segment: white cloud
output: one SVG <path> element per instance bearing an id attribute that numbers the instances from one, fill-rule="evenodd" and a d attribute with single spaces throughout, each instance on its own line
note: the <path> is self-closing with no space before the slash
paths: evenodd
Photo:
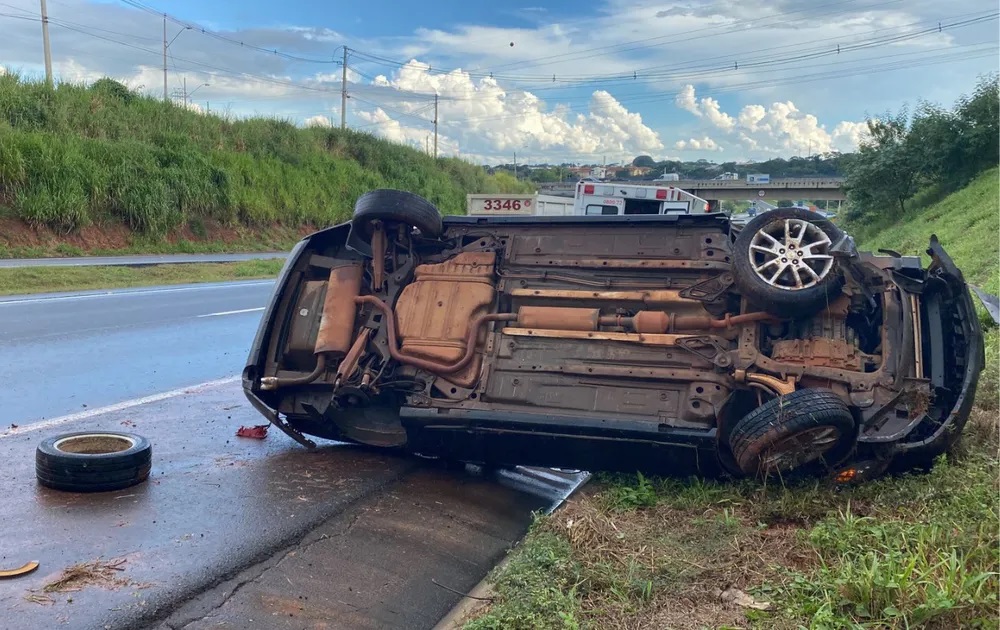
<path id="1" fill-rule="evenodd" d="M 815 115 L 803 112 L 790 100 L 774 102 L 768 108 L 757 104 L 745 105 L 735 118 L 722 111 L 717 101 L 708 97 L 696 100 L 694 86 L 687 85 L 675 102 L 680 108 L 693 113 L 714 127 L 735 137 L 741 145 L 750 151 L 786 155 L 790 153 L 813 154 L 835 151 L 847 152 L 855 149 L 866 128 L 864 122 L 842 121 L 830 133 Z M 693 140 L 677 142 L 676 148 L 691 150 L 706 148 L 705 143 Z"/>
<path id="2" fill-rule="evenodd" d="M 456 150 L 479 155 L 507 156 L 516 151 L 524 155 L 561 155 L 566 157 L 595 156 L 604 153 L 617 157 L 660 151 L 664 146 L 657 133 L 644 123 L 641 115 L 628 109 L 606 90 L 593 91 L 585 113 L 573 111 L 565 106 L 548 107 L 542 99 L 528 91 L 504 89 L 496 79 L 485 77 L 477 79 L 459 69 L 443 74 L 431 72 L 427 64 L 413 60 L 403 66 L 391 77 L 377 76 L 376 85 L 429 95 L 436 93 L 448 95 L 439 101 L 439 130 L 445 130 L 456 142 Z M 423 117 L 429 127 L 433 112 L 429 111 L 428 96 L 417 100 L 402 100 L 399 106 L 405 116 L 391 116 L 383 109 L 359 111 L 358 116 L 378 127 L 377 132 L 388 138 L 402 137 L 411 144 L 414 139 L 403 134 L 402 118 L 408 126 L 414 117 Z"/>
<path id="3" fill-rule="evenodd" d="M 307 127 L 324 127 L 328 128 L 332 126 L 329 117 L 324 115 L 315 115 L 308 118 L 304 121 L 303 125 Z"/>
<path id="4" fill-rule="evenodd" d="M 689 150 L 694 151 L 719 151 L 724 150 L 712 138 L 705 136 L 700 139 L 693 138 L 688 140 L 682 140 L 675 142 L 674 147 L 675 149 L 683 151 Z"/>

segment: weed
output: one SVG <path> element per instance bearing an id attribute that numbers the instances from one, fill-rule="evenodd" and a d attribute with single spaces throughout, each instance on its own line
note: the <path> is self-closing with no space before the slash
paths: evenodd
<path id="1" fill-rule="evenodd" d="M 88 86 L 59 84 L 54 91 L 11 72 L 0 76 L 0 191 L 5 191 L 15 216 L 30 223 L 68 233 L 106 217 L 157 239 L 186 223 L 197 234 L 197 221 L 209 220 L 249 226 L 334 224 L 349 218 L 354 200 L 371 188 L 390 187 L 419 193 L 448 213 L 464 213 L 465 195 L 471 192 L 527 191 L 527 186 L 509 177 L 489 177 L 481 167 L 453 158 L 435 160 L 418 151 L 359 132 L 336 129 L 299 129 L 287 121 L 259 118 L 232 120 L 191 112 L 136 93 L 107 78 Z"/>

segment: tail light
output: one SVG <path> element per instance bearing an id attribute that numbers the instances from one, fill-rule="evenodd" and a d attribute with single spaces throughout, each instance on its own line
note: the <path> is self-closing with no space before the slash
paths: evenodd
<path id="1" fill-rule="evenodd" d="M 657 189 L 656 194 L 656 199 L 661 200 L 663 200 L 667 198 L 667 190 L 663 189 Z"/>
<path id="2" fill-rule="evenodd" d="M 593 194 L 595 189 L 594 185 L 590 184 L 586 184 L 584 187 L 584 194 Z"/>

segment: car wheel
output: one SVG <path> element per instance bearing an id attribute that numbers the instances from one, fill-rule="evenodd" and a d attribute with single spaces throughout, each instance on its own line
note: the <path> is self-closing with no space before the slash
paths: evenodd
<path id="1" fill-rule="evenodd" d="M 788 472 L 810 463 L 821 461 L 830 467 L 837 466 L 853 449 L 855 420 L 846 404 L 830 390 L 807 388 L 768 401 L 739 420 L 732 430 L 729 443 L 739 468 L 748 475 Z"/>
<path id="2" fill-rule="evenodd" d="M 770 211 L 753 218 L 741 230 L 735 241 L 733 256 L 733 268 L 736 287 L 750 302 L 777 316 L 808 316 L 824 307 L 841 292 L 844 281 L 831 250 L 835 239 L 839 236 L 831 225 L 813 212 L 799 208 L 784 208 Z"/>
<path id="3" fill-rule="evenodd" d="M 377 220 L 408 225 L 417 228 L 423 236 L 437 239 L 443 232 L 442 216 L 433 204 L 419 195 L 403 191 L 388 189 L 377 189 L 364 194 L 356 201 L 352 220 L 353 228 L 367 241 L 371 240 L 373 222 Z"/>
<path id="4" fill-rule="evenodd" d="M 97 492 L 118 490 L 138 484 L 147 479 L 150 473 L 152 449 L 149 441 L 144 437 L 133 434 L 104 431 L 65 433 L 46 439 L 39 444 L 36 450 L 36 477 L 41 485 L 58 490 L 74 492 Z"/>

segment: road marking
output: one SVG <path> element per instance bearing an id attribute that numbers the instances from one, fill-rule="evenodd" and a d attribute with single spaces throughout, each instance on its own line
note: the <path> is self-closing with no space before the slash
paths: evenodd
<path id="1" fill-rule="evenodd" d="M 244 313 L 255 312 L 263 311 L 265 307 L 258 307 L 256 308 L 252 308 L 228 311 L 220 312 L 198 315 L 198 318 L 221 316 Z"/>
<path id="2" fill-rule="evenodd" d="M 130 400 L 59 417 L 28 425 L 24 425 L 14 429 L 10 429 L 0 434 L 0 439 L 16 436 L 40 430 L 59 426 L 105 414 L 121 411 L 139 406 L 162 401 L 186 394 L 198 393 L 202 391 L 242 380 L 240 375 L 232 376 Z"/>
<path id="3" fill-rule="evenodd" d="M 95 293 L 53 296 L 34 298 L 24 298 L 4 300 L 0 298 L 0 306 L 12 304 L 17 304 L 85 299 L 97 297 L 124 296 L 164 293 L 170 293 L 211 289 L 224 289 L 273 284 L 273 279 L 263 281 L 249 281 L 227 284 L 207 284 L 203 286 L 197 286 L 140 290 L 126 290 Z"/>

